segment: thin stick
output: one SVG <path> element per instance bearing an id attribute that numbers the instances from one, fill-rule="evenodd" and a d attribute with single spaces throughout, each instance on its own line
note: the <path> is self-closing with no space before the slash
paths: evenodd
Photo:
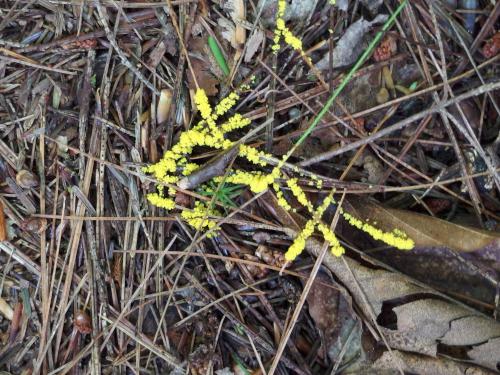
<path id="1" fill-rule="evenodd" d="M 311 165 L 355 149 L 367 143 L 373 142 L 375 140 L 388 135 L 393 132 L 400 130 L 414 122 L 428 115 L 439 112 L 450 105 L 457 103 L 466 99 L 499 89 L 500 87 L 500 81 L 495 82 L 480 86 L 470 91 L 455 97 L 455 98 L 440 102 L 429 109 L 416 114 L 409 117 L 389 127 L 382 129 L 378 133 L 368 136 L 362 140 L 356 141 L 338 149 L 326 152 L 299 163 L 299 165 L 303 167 Z"/>

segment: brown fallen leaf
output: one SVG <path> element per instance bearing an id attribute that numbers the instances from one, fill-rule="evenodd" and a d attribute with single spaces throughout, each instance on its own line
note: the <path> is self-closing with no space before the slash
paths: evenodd
<path id="1" fill-rule="evenodd" d="M 433 299 L 427 299 L 409 303 L 394 309 L 397 315 L 397 332 L 397 336 L 388 330 L 384 331 L 391 346 L 403 350 L 428 354 L 435 356 L 439 351 L 440 346 L 466 349 L 473 347 L 467 353 L 468 357 L 460 357 L 456 359 L 468 359 L 479 365 L 487 367 L 493 370 L 497 370 L 500 363 L 500 324 L 492 319 L 487 318 L 462 307 L 451 304 L 447 302 Z"/>
<path id="2" fill-rule="evenodd" d="M 437 295 L 431 290 L 415 284 L 403 275 L 385 270 L 369 268 L 348 257 L 339 258 L 327 253 L 322 262 L 334 275 L 341 285 L 347 289 L 353 300 L 366 317 L 372 317 L 377 320 L 388 314 L 382 307 L 393 306 L 391 310 L 396 318 L 396 322 L 387 322 L 387 327 L 380 323 L 380 329 L 390 347 L 395 349 L 416 352 L 427 356 L 434 357 L 441 353 L 441 347 L 463 348 L 454 356 L 459 360 L 473 360 L 476 364 L 489 367 L 496 366 L 496 362 L 488 361 L 488 353 L 494 353 L 497 349 L 491 345 L 482 346 L 500 336 L 500 324 L 472 310 L 450 302 L 437 299 Z M 310 237 L 305 246 L 312 256 L 317 257 L 322 251 L 322 242 Z M 422 356 L 422 366 L 439 366 L 437 361 Z M 297 232 L 283 221 L 284 231 L 293 238 Z M 446 372 L 420 372 L 416 373 L 448 373 Z M 470 350 L 467 357 L 465 350 Z M 443 354 L 451 355 L 446 350 Z M 459 374 L 464 372 L 450 372 Z"/>
<path id="3" fill-rule="evenodd" d="M 207 95 L 210 96 L 216 95 L 218 91 L 217 85 L 219 84 L 218 76 L 222 77 L 223 75 L 208 46 L 208 40 L 206 36 L 192 38 L 189 43 L 189 52 L 192 68 L 195 74 L 196 81 L 200 88 L 204 89 Z M 191 69 L 188 69 L 187 73 L 188 83 L 188 87 L 192 90 L 197 89 L 194 78 L 191 73 Z"/>
<path id="4" fill-rule="evenodd" d="M 341 295 L 338 289 L 324 287 L 323 283 L 330 284 L 332 281 L 327 275 L 319 271 L 316 277 L 307 296 L 307 301 L 310 315 L 315 322 L 317 327 L 320 331 L 326 344 L 329 345 L 330 341 L 334 338 L 332 334 L 338 332 L 339 325 L 338 312 Z"/>
<path id="5" fill-rule="evenodd" d="M 324 264 L 346 288 L 352 296 L 354 300 L 366 316 L 372 316 L 372 311 L 377 319 L 383 314 L 381 306 L 385 303 L 401 303 L 392 309 L 397 318 L 397 326 L 390 329 L 382 326 L 380 328 L 390 347 L 402 350 L 416 352 L 430 356 L 435 356 L 440 353 L 440 346 L 467 349 L 473 348 L 468 353 L 469 358 L 458 356 L 458 360 L 473 359 L 476 364 L 495 369 L 497 357 L 491 359 L 488 355 L 499 351 L 494 345 L 500 334 L 500 324 L 493 320 L 464 307 L 449 302 L 431 298 L 413 300 L 418 296 L 426 296 L 431 297 L 434 293 L 416 285 L 402 275 L 384 270 L 374 270 L 366 267 L 354 260 L 347 257 L 338 258 L 326 253 Z M 321 251 L 321 242 L 314 239 L 309 239 L 306 246 L 309 253 L 314 256 L 318 256 Z M 418 372 L 415 373 L 436 373 L 435 372 Z M 407 303 L 403 301 L 414 301 Z"/>
<path id="6" fill-rule="evenodd" d="M 379 251 L 373 254 L 375 258 L 405 274 L 430 286 L 462 300 L 476 305 L 485 304 L 494 305 L 496 286 L 493 275 L 500 270 L 500 254 L 498 250 L 500 243 L 498 234 L 448 222 L 428 216 L 405 211 L 388 209 L 369 201 L 355 201 L 351 200 L 349 210 L 358 217 L 375 222 L 378 227 L 389 231 L 395 228 L 405 231 L 415 242 L 416 246 L 412 251 L 407 252 L 397 251 L 390 249 Z M 372 247 L 373 240 L 366 236 L 356 238 L 354 232 L 351 228 L 347 227 L 341 231 L 343 236 L 352 241 L 363 248 Z M 365 245 L 359 241 L 365 241 Z"/>
<path id="7" fill-rule="evenodd" d="M 176 38 L 172 36 L 175 35 L 175 30 L 171 24 L 166 24 L 164 32 L 165 36 L 157 42 L 155 47 L 151 51 L 147 61 L 149 67 L 156 68 L 160 63 L 166 52 L 173 57 L 177 54 L 177 43 Z"/>
<path id="8" fill-rule="evenodd" d="M 196 72 L 196 81 L 200 87 L 205 90 L 206 94 L 209 96 L 213 96 L 217 94 L 218 90 L 217 86 L 219 83 L 218 79 L 213 75 L 211 73 L 209 68 L 206 63 L 198 59 L 192 59 L 191 62 L 194 72 Z M 196 88 L 195 81 L 192 76 L 190 70 L 188 70 L 188 87 L 193 90 L 197 89 Z"/>
<path id="9" fill-rule="evenodd" d="M 324 57 L 314 65 L 320 70 L 326 70 L 330 68 L 335 69 L 349 65 L 355 62 L 365 48 L 364 40 L 372 27 L 378 24 L 383 23 L 387 20 L 387 15 L 379 14 L 371 21 L 361 18 L 349 26 L 337 43 L 333 53 L 333 58 L 331 62 L 329 53 L 326 53 Z"/>
<path id="10" fill-rule="evenodd" d="M 464 348 L 475 345 L 479 345 L 495 337 L 500 336 L 500 324 L 492 319 L 487 318 L 457 305 L 444 301 L 433 299 L 423 299 L 404 304 L 393 309 L 397 317 L 397 330 L 392 331 L 395 335 L 386 330 L 387 337 L 391 346 L 402 350 L 416 352 L 433 356 L 438 354 L 438 345 L 445 345 L 455 347 L 463 346 Z"/>
<path id="11" fill-rule="evenodd" d="M 260 46 L 261 46 L 264 39 L 264 33 L 261 29 L 256 29 L 252 35 L 250 37 L 246 45 L 246 49 L 244 57 L 244 62 L 249 63 L 252 59 L 252 58 L 258 50 Z"/>
<path id="12" fill-rule="evenodd" d="M 349 202 L 355 210 L 357 216 L 364 220 L 368 220 L 384 230 L 390 231 L 398 229 L 408 234 L 415 242 L 416 247 L 442 247 L 462 252 L 474 252 L 489 247 L 500 247 L 500 234 L 456 224 L 429 216 L 408 211 L 386 208 L 371 201 L 355 199 Z"/>
<path id="13" fill-rule="evenodd" d="M 358 355 L 361 348 L 361 330 L 360 323 L 352 308 L 350 299 L 348 300 L 338 287 L 325 287 L 325 284 L 332 284 L 332 279 L 323 272 L 319 272 L 314 281 L 307 298 L 309 313 L 316 324 L 321 336 L 324 349 L 332 361 L 337 360 L 339 355 L 346 344 L 348 345 L 347 351 L 343 354 L 342 363 L 351 361 Z M 355 331 L 354 337 L 350 338 L 352 331 Z"/>
<path id="14" fill-rule="evenodd" d="M 377 252 L 373 254 L 375 258 L 405 274 L 430 286 L 472 304 L 478 305 L 487 304 L 493 306 L 496 294 L 496 283 L 493 276 L 500 268 L 500 262 L 495 258 L 500 258 L 500 254 L 493 249 L 482 250 L 471 253 L 464 253 L 458 254 L 451 250 L 443 248 L 418 248 L 408 252 L 396 251 L 392 249 Z"/>
<path id="15" fill-rule="evenodd" d="M 489 375 L 494 373 L 479 367 L 464 363 L 460 363 L 446 358 L 432 358 L 394 350 L 390 352 L 386 352 L 376 361 L 372 367 L 362 374 L 399 374 L 401 369 L 407 373 L 422 374 L 445 375 L 465 375 L 469 374 L 480 375 Z"/>
<path id="16" fill-rule="evenodd" d="M 477 363 L 485 367 L 498 371 L 500 367 L 500 337 L 496 337 L 498 338 L 491 339 L 487 342 L 481 345 L 476 346 L 467 353 L 469 357 L 471 357 L 475 363 Z"/>

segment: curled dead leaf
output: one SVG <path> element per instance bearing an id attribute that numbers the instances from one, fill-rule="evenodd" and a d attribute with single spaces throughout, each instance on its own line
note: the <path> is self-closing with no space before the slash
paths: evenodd
<path id="1" fill-rule="evenodd" d="M 248 63 L 249 62 L 250 62 L 255 54 L 258 50 L 262 43 L 264 39 L 264 33 L 262 30 L 258 29 L 254 31 L 254 32 L 250 37 L 246 45 L 246 51 L 244 57 L 244 62 Z"/>
<path id="2" fill-rule="evenodd" d="M 382 23 L 387 20 L 387 15 L 379 14 L 371 22 L 362 18 L 353 23 L 348 27 L 343 35 L 339 40 L 333 52 L 333 58 L 330 65 L 330 54 L 328 53 L 319 61 L 316 64 L 316 68 L 320 70 L 326 70 L 330 68 L 335 69 L 349 65 L 355 62 L 365 48 L 365 37 L 374 25 Z"/>
<path id="3" fill-rule="evenodd" d="M 37 186 L 38 186 L 39 180 L 38 182 L 38 177 L 31 172 L 27 170 L 21 170 L 17 173 L 16 177 L 16 181 L 19 186 L 26 189 L 33 188 Z"/>
<path id="4" fill-rule="evenodd" d="M 173 93 L 171 89 L 162 89 L 161 92 L 157 110 L 157 124 L 161 124 L 167 120 L 169 115 L 172 102 Z"/>

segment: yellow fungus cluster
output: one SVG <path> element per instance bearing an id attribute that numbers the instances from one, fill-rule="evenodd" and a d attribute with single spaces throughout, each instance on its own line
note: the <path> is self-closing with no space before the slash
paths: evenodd
<path id="1" fill-rule="evenodd" d="M 157 187 L 157 192 L 148 194 L 147 198 L 154 205 L 168 210 L 176 207 L 172 196 L 175 196 L 175 190 L 169 190 L 168 194 L 164 194 L 163 184 L 176 184 L 179 180 L 179 176 L 175 173 L 179 172 L 186 177 L 199 168 L 199 164 L 187 162 L 186 156 L 192 153 L 194 148 L 198 146 L 205 146 L 220 149 L 228 149 L 233 146 L 233 142 L 224 137 L 225 133 L 247 126 L 252 122 L 238 113 L 230 118 L 222 125 L 221 129 L 217 128 L 216 121 L 218 117 L 223 115 L 228 112 L 240 97 L 235 93 L 232 93 L 218 104 L 213 111 L 207 96 L 204 90 L 197 90 L 194 97 L 195 104 L 200 112 L 202 119 L 195 127 L 182 133 L 177 143 L 168 151 L 164 155 L 160 161 L 143 169 L 144 172 L 152 174 L 160 183 Z"/>
<path id="2" fill-rule="evenodd" d="M 236 103 L 239 98 L 239 95 L 233 92 L 232 92 L 225 98 L 221 100 L 217 106 L 216 105 L 215 112 L 216 116 L 221 116 L 228 112 Z M 197 90 L 200 91 L 205 92 L 202 90 Z M 238 116 L 242 117 L 241 115 Z"/>
<path id="3" fill-rule="evenodd" d="M 413 240 L 407 236 L 408 235 L 400 230 L 396 229 L 391 232 L 385 232 L 368 223 L 369 222 L 364 222 L 348 213 L 342 211 L 342 215 L 349 224 L 367 233 L 376 240 L 379 240 L 389 245 L 397 248 L 403 250 L 412 250 L 415 244 Z"/>
<path id="4" fill-rule="evenodd" d="M 225 98 L 213 109 L 203 89 L 197 89 L 194 100 L 202 118 L 193 128 L 182 133 L 178 141 L 163 157 L 158 163 L 145 167 L 144 171 L 153 175 L 158 180 L 157 192 L 149 194 L 147 197 L 151 204 L 167 210 L 175 209 L 175 189 L 169 185 L 178 183 L 181 175 L 188 176 L 199 168 L 198 164 L 188 162 L 187 158 L 198 145 L 225 150 L 234 146 L 234 142 L 226 138 L 228 132 L 248 126 L 252 122 L 240 114 L 235 114 L 220 126 L 216 125 L 218 118 L 228 112 L 236 103 L 239 97 L 235 92 Z M 327 208 L 335 202 L 331 193 L 316 210 L 300 186 L 297 178 L 286 178 L 281 170 L 285 163 L 284 158 L 268 173 L 261 171 L 230 170 L 226 177 L 215 177 L 213 181 L 247 185 L 253 193 L 260 193 L 271 187 L 276 193 L 278 204 L 286 210 L 292 210 L 292 206 L 286 198 L 279 183 L 280 180 L 285 180 L 288 188 L 299 204 L 306 209 L 312 216 L 297 236 L 285 254 L 287 261 L 293 261 L 305 248 L 307 239 L 311 237 L 317 229 L 331 246 L 331 253 L 340 257 L 345 251 L 331 229 L 321 219 Z M 394 247 L 405 250 L 413 248 L 413 241 L 400 231 L 385 232 L 341 210 L 341 214 L 349 224 Z M 196 201 L 193 210 L 183 209 L 180 216 L 195 229 L 204 230 L 216 229 L 217 223 L 211 218 L 221 214 L 201 201 Z M 266 167 L 270 156 L 254 147 L 241 144 L 237 154 L 256 166 Z M 314 176 L 310 182 L 321 188 L 321 180 Z M 284 13 L 284 8 L 280 5 L 281 17 Z M 165 193 L 164 185 L 169 186 Z M 286 42 L 286 33 L 280 32 L 284 36 Z"/>
<path id="5" fill-rule="evenodd" d="M 185 209 L 181 212 L 181 216 L 189 225 L 198 230 L 209 230 L 215 228 L 217 224 L 215 221 L 210 219 L 209 216 L 221 216 L 220 212 L 209 208 L 206 204 L 200 201 L 196 201 L 193 210 Z"/>
<path id="6" fill-rule="evenodd" d="M 278 204 L 286 210 L 288 211 L 292 210 L 292 207 L 291 206 L 285 198 L 283 193 L 280 189 L 279 185 L 276 182 L 275 184 L 274 182 L 273 187 L 276 192 L 276 193 Z"/>
<path id="7" fill-rule="evenodd" d="M 160 208 L 162 208 L 166 210 L 171 210 L 175 208 L 175 203 L 173 199 L 160 196 L 160 194 L 156 193 L 152 193 L 147 195 L 147 197 L 151 204 L 152 204 Z"/>
<path id="8" fill-rule="evenodd" d="M 314 220 L 309 220 L 305 225 L 303 229 L 297 236 L 294 241 L 285 254 L 285 259 L 290 262 L 296 259 L 297 256 L 301 254 L 305 247 L 307 239 L 313 234 L 315 227 Z"/>
<path id="9" fill-rule="evenodd" d="M 284 18 L 287 2 L 287 0 L 278 0 L 278 8 L 276 22 L 276 26 L 274 34 L 272 50 L 276 53 L 280 50 L 280 42 L 282 38 L 287 45 L 304 55 L 304 52 L 302 48 L 302 41 L 293 34 L 286 26 Z"/>
<path id="10" fill-rule="evenodd" d="M 307 206 L 313 217 L 306 224 L 304 228 L 297 236 L 285 255 L 285 259 L 288 261 L 292 261 L 304 250 L 307 239 L 312 236 L 316 228 L 322 233 L 323 237 L 330 245 L 330 250 L 333 255 L 340 256 L 346 251 L 344 249 L 331 229 L 321 221 L 321 218 L 328 207 L 335 202 L 331 194 L 326 197 L 320 206 L 314 212 L 312 209 L 312 205 L 309 201 Z"/>
<path id="11" fill-rule="evenodd" d="M 251 122 L 250 120 L 244 117 L 240 114 L 236 114 L 230 118 L 226 123 L 222 124 L 221 129 L 223 133 L 227 133 L 237 129 L 242 128 L 249 125 Z"/>
<path id="12" fill-rule="evenodd" d="M 249 186 L 250 190 L 255 193 L 260 193 L 267 189 L 269 185 L 274 182 L 272 175 L 257 171 L 250 172 L 238 170 L 239 171 L 233 171 L 230 175 L 226 177 L 225 181 L 231 183 L 236 184 L 240 184 Z"/>
<path id="13" fill-rule="evenodd" d="M 305 193 L 302 188 L 298 185 L 298 180 L 295 178 L 287 180 L 287 185 L 290 189 L 292 193 L 300 204 L 305 207 L 311 212 L 313 209 L 312 203 L 308 200 Z"/>
<path id="14" fill-rule="evenodd" d="M 199 110 L 201 115 L 204 120 L 211 120 L 212 118 L 212 108 L 210 104 L 207 96 L 204 90 L 197 90 L 194 97 L 194 100 L 198 110 Z"/>
<path id="15" fill-rule="evenodd" d="M 264 161 L 264 157 L 267 156 L 264 152 L 260 151 L 259 152 L 256 148 L 252 147 L 242 144 L 239 148 L 239 156 L 245 157 L 247 160 L 254 164 L 262 166 L 266 166 L 268 164 Z"/>

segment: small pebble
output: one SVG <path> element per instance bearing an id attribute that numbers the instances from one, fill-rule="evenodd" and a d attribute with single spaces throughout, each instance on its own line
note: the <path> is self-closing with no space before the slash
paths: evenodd
<path id="1" fill-rule="evenodd" d="M 292 120 L 296 119 L 300 117 L 300 110 L 298 108 L 294 107 L 288 111 L 288 114 L 291 120 Z"/>

